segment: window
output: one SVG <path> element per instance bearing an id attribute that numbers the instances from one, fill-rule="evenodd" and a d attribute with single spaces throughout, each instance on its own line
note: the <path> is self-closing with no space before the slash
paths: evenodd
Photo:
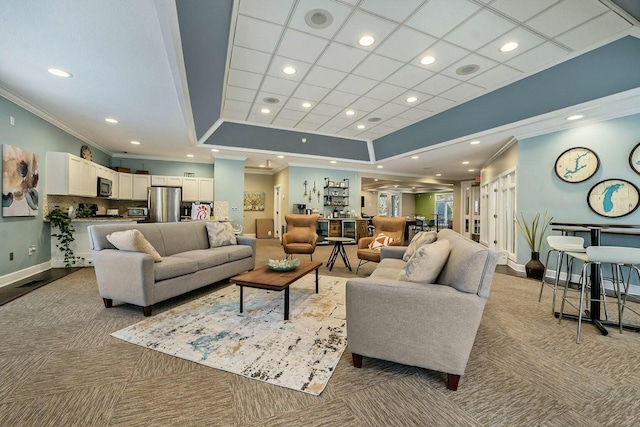
<path id="1" fill-rule="evenodd" d="M 447 228 L 449 223 L 453 218 L 453 202 L 454 198 L 453 193 L 440 193 L 435 195 L 436 199 L 435 207 L 435 211 L 436 219 L 440 228 Z"/>
<path id="2" fill-rule="evenodd" d="M 378 196 L 378 216 L 384 216 L 397 217 L 402 216 L 401 211 L 401 199 L 402 195 L 399 193 L 392 193 L 380 192 Z"/>

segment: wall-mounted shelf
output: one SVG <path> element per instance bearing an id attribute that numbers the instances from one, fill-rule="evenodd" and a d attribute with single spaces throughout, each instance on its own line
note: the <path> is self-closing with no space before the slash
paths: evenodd
<path id="1" fill-rule="evenodd" d="M 324 195 L 324 207 L 345 207 L 349 205 L 349 179 L 344 179 L 341 181 L 333 181 L 328 178 L 325 178 Z"/>

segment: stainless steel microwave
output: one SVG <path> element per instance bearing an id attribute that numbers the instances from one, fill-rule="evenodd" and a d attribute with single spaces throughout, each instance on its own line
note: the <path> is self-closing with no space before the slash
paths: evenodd
<path id="1" fill-rule="evenodd" d="M 97 182 L 97 193 L 98 197 L 110 197 L 112 194 L 112 181 L 109 179 L 101 177 L 98 177 Z"/>

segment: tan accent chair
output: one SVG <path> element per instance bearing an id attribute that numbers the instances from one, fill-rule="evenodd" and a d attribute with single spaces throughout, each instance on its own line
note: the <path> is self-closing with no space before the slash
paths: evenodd
<path id="1" fill-rule="evenodd" d="M 316 231 L 319 215 L 287 214 L 285 218 L 287 225 L 287 231 L 283 236 L 283 247 L 288 258 L 294 254 L 309 254 L 311 259 L 316 247 L 318 236 Z"/>
<path id="2" fill-rule="evenodd" d="M 359 239 L 358 246 L 357 256 L 360 261 L 357 268 L 356 273 L 357 274 L 359 267 L 363 264 L 370 261 L 379 263 L 381 258 L 380 254 L 380 250 L 369 249 L 368 247 L 378 234 L 383 233 L 393 239 L 392 246 L 402 246 L 404 241 L 404 234 L 406 219 L 403 217 L 386 217 L 376 216 L 372 218 L 372 223 L 375 229 L 373 236 Z"/>

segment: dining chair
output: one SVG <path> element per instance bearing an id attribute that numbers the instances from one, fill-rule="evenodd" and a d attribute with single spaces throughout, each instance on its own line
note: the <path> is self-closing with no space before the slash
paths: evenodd
<path id="1" fill-rule="evenodd" d="M 623 327 L 623 314 L 626 306 L 631 277 L 631 272 L 635 271 L 640 281 L 640 271 L 637 266 L 640 265 L 640 248 L 636 248 L 612 246 L 588 246 L 585 254 L 577 254 L 579 259 L 583 257 L 584 261 L 582 272 L 580 297 L 577 334 L 576 342 L 580 343 L 581 324 L 584 308 L 584 303 L 588 280 L 588 268 L 593 264 L 610 264 L 612 267 L 612 279 L 617 298 L 618 306 L 618 312 L 619 332 L 622 333 Z M 572 305 L 574 305 L 566 299 L 566 294 L 568 286 L 565 286 L 559 319 L 561 323 L 565 301 Z M 629 268 L 629 275 L 625 284 L 622 272 L 622 267 Z M 606 299 L 604 286 L 602 276 L 601 278 L 601 293 L 605 302 L 605 314 L 606 312 Z M 637 314 L 639 313 L 629 307 L 627 309 Z M 590 297 L 586 300 L 591 301 Z M 624 292 L 624 298 L 621 296 Z"/>
<path id="2" fill-rule="evenodd" d="M 547 253 L 545 265 L 545 270 L 543 274 L 541 284 L 538 302 L 540 302 L 545 285 L 549 285 L 553 287 L 552 314 L 555 313 L 556 298 L 562 267 L 563 260 L 567 252 L 574 253 L 582 253 L 586 252 L 584 245 L 584 238 L 575 236 L 559 236 L 553 235 L 547 237 L 547 243 L 550 249 Z M 545 280 L 549 264 L 549 259 L 552 252 L 557 252 L 556 270 L 553 283 L 547 283 Z M 569 269 L 570 262 L 567 256 L 567 281 L 570 281 L 571 273 Z"/>

